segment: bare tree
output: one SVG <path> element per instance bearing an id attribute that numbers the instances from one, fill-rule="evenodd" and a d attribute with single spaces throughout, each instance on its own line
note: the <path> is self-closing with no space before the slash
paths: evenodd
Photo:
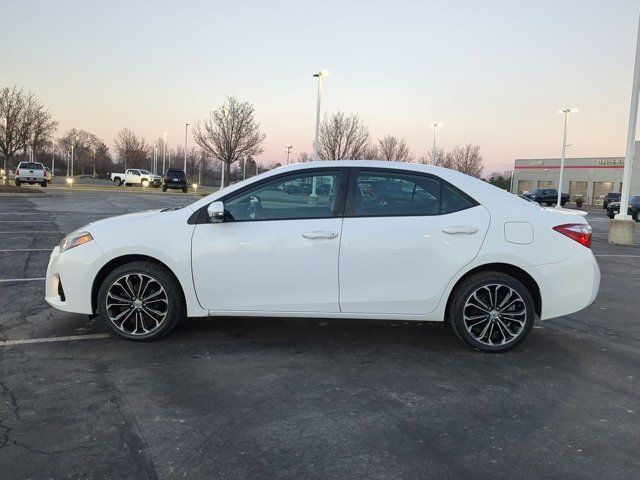
<path id="1" fill-rule="evenodd" d="M 0 89 L 0 151 L 3 155 L 5 162 L 10 162 L 14 155 L 21 149 L 26 159 L 27 147 L 31 147 L 35 156 L 51 138 L 58 124 L 33 93 L 27 92 L 16 86 Z"/>
<path id="2" fill-rule="evenodd" d="M 436 148 L 435 157 L 435 162 L 433 156 L 433 150 L 429 150 L 428 152 L 424 154 L 418 159 L 418 163 L 427 164 L 444 167 L 445 168 L 453 168 L 453 165 L 448 161 L 451 159 L 448 159 L 443 148 Z"/>
<path id="3" fill-rule="evenodd" d="M 254 117 L 254 106 L 247 102 L 241 102 L 234 97 L 227 97 L 225 104 L 216 110 L 210 113 L 208 117 L 196 121 L 193 131 L 195 142 L 203 149 L 225 164 L 226 178 L 231 178 L 231 165 L 241 159 L 258 155 L 265 150 L 262 145 L 266 137 L 260 130 L 259 126 Z"/>
<path id="4" fill-rule="evenodd" d="M 382 160 L 404 162 L 410 162 L 413 160 L 413 156 L 410 152 L 405 139 L 396 137 L 392 135 L 387 135 L 378 141 L 379 145 L 378 150 L 380 159 Z"/>
<path id="5" fill-rule="evenodd" d="M 297 163 L 302 163 L 311 162 L 313 159 L 311 155 L 306 152 L 300 152 L 297 158 Z"/>
<path id="6" fill-rule="evenodd" d="M 94 178 L 99 173 L 106 173 L 106 169 L 111 167 L 111 159 L 106 145 L 104 141 L 95 135 L 84 130 L 73 128 L 66 132 L 64 136 L 58 139 L 57 143 L 60 151 L 64 152 L 68 155 L 73 145 L 74 163 L 74 170 L 80 167 L 80 173 L 84 174 L 88 172 L 91 167 Z"/>
<path id="7" fill-rule="evenodd" d="M 480 153 L 480 146 L 478 145 L 468 144 L 464 146 L 457 146 L 451 151 L 446 154 L 447 162 L 451 162 L 453 169 L 474 177 L 480 178 L 483 170 L 483 159 Z"/>
<path id="8" fill-rule="evenodd" d="M 348 118 L 344 113 L 339 111 L 329 116 L 326 115 L 321 123 L 318 150 L 318 155 L 321 160 L 333 160 L 364 159 L 366 154 L 371 153 L 371 146 L 368 129 L 357 114 L 351 114 Z"/>
<path id="9" fill-rule="evenodd" d="M 149 154 L 149 147 L 144 139 L 137 136 L 134 132 L 127 128 L 124 128 L 119 131 L 114 139 L 114 144 L 119 162 L 123 164 L 124 168 L 146 168 L 145 164 Z"/>

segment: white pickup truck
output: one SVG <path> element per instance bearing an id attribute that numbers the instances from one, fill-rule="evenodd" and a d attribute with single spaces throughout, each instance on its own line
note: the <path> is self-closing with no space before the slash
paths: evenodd
<path id="1" fill-rule="evenodd" d="M 15 185 L 19 186 L 23 183 L 28 183 L 32 185 L 35 183 L 39 183 L 43 187 L 47 187 L 48 183 L 48 179 L 46 174 L 44 164 L 37 162 L 20 162 L 15 172 Z"/>
<path id="2" fill-rule="evenodd" d="M 128 169 L 123 173 L 111 173 L 110 176 L 111 180 L 118 186 L 123 184 L 126 186 L 139 185 L 143 186 L 143 182 L 147 181 L 149 186 L 156 188 L 160 187 L 162 183 L 162 176 L 154 175 L 149 171 L 142 169 Z"/>

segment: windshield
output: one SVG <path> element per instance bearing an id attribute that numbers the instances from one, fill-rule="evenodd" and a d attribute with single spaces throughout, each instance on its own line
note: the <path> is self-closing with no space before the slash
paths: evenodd
<path id="1" fill-rule="evenodd" d="M 38 170 L 43 170 L 43 165 L 39 163 L 33 163 L 21 162 L 18 167 L 18 169 L 25 168 L 25 169 Z"/>

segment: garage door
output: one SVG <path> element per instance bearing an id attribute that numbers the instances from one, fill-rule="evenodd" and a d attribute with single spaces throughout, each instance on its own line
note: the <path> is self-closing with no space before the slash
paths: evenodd
<path id="1" fill-rule="evenodd" d="M 609 193 L 613 191 L 613 182 L 594 182 L 593 189 L 593 204 L 598 205 L 602 205 L 604 197 Z"/>
<path id="2" fill-rule="evenodd" d="M 576 196 L 581 196 L 586 203 L 587 201 L 588 182 L 584 181 L 571 181 L 569 187 L 570 202 L 574 202 Z"/>
<path id="3" fill-rule="evenodd" d="M 529 193 L 533 191 L 533 181 L 531 180 L 519 180 L 518 183 L 518 193 L 519 195 L 524 193 L 525 191 Z"/>

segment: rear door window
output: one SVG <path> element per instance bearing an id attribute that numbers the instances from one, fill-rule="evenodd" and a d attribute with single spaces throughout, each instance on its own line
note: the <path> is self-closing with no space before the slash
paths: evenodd
<path id="1" fill-rule="evenodd" d="M 475 206 L 477 203 L 454 187 L 431 175 L 377 169 L 372 171 L 360 170 L 355 173 L 355 181 L 352 180 L 350 206 L 348 215 L 355 216 L 406 216 L 437 215 L 451 213 Z"/>

